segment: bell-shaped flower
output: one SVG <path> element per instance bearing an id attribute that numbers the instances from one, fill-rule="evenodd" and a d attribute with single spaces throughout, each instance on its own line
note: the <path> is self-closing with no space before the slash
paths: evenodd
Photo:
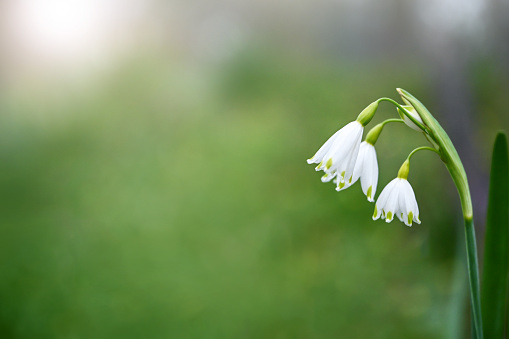
<path id="1" fill-rule="evenodd" d="M 359 152 L 354 169 L 351 183 L 346 184 L 343 188 L 337 189 L 340 190 L 345 189 L 356 182 L 360 178 L 361 185 L 363 193 L 367 196 L 368 201 L 373 202 L 378 180 L 378 167 L 376 151 L 374 146 L 370 143 L 366 141 L 363 141 L 360 146 Z"/>
<path id="2" fill-rule="evenodd" d="M 413 221 L 420 224 L 418 207 L 414 192 L 406 178 L 398 177 L 390 182 L 382 191 L 376 203 L 373 218 L 374 221 L 381 217 L 383 219 L 388 223 L 392 221 L 395 215 L 408 226 L 411 226 Z"/>
<path id="3" fill-rule="evenodd" d="M 325 173 L 321 180 L 324 182 L 328 182 L 334 179 L 339 189 L 351 184 L 353 179 L 353 173 L 359 150 L 364 128 L 362 124 L 358 121 L 353 121 L 342 128 L 329 138 L 313 157 L 307 160 L 308 164 L 315 163 L 319 165 L 316 168 L 317 171 L 323 170 Z"/>

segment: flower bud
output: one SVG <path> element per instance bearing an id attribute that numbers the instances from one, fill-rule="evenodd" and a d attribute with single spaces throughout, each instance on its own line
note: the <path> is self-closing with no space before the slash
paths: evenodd
<path id="1" fill-rule="evenodd" d="M 419 127 L 406 116 L 400 109 L 401 108 L 397 108 L 398 113 L 403 120 L 404 120 L 405 124 L 411 128 L 420 132 L 423 131 Z M 416 120 L 422 124 L 424 124 L 421 118 L 413 106 L 409 105 L 403 105 L 402 107 L 416 119 L 414 120 Z"/>

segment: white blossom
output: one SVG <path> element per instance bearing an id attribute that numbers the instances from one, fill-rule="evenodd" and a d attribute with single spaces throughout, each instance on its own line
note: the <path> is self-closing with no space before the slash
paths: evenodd
<path id="1" fill-rule="evenodd" d="M 373 220 L 376 220 L 381 217 L 383 219 L 388 223 L 392 221 L 395 215 L 408 226 L 411 226 L 413 221 L 420 224 L 418 207 L 414 192 L 410 184 L 406 179 L 398 177 L 390 182 L 382 191 L 375 205 Z"/>
<path id="2" fill-rule="evenodd" d="M 328 182 L 336 178 L 334 182 L 337 184 L 337 189 L 339 190 L 347 185 L 351 185 L 353 178 L 354 169 L 358 155 L 364 127 L 359 121 L 353 121 L 342 128 L 329 138 L 325 143 L 312 158 L 307 160 L 308 164 L 315 163 L 319 165 L 316 168 L 317 171 L 323 170 L 325 173 L 321 180 L 324 182 Z"/>

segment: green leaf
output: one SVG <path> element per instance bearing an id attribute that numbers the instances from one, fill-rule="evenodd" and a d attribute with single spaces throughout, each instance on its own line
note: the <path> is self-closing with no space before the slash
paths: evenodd
<path id="1" fill-rule="evenodd" d="M 483 282 L 481 295 L 484 327 L 484 334 L 486 338 L 503 338 L 504 332 L 505 310 L 505 302 L 507 295 L 509 260 L 509 175 L 507 136 L 501 131 L 496 138 L 493 151 L 488 204 L 485 242 L 484 265 Z"/>

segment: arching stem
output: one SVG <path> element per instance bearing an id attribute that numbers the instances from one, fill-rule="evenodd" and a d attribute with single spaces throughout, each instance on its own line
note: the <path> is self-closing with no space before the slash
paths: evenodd
<path id="1" fill-rule="evenodd" d="M 421 147 L 419 147 L 415 149 L 408 155 L 407 159 L 410 160 L 411 157 L 417 152 L 423 150 L 427 150 L 432 151 L 436 153 L 440 156 L 441 155 L 439 151 L 439 150 L 436 149 L 431 147 L 425 146 Z"/>
<path id="2" fill-rule="evenodd" d="M 382 98 L 378 99 L 378 103 L 384 101 L 389 102 L 393 104 L 397 107 L 416 125 L 421 129 L 424 133 L 429 134 L 428 130 L 422 123 L 418 121 L 403 107 L 398 103 L 392 99 L 383 97 L 385 98 Z"/>

